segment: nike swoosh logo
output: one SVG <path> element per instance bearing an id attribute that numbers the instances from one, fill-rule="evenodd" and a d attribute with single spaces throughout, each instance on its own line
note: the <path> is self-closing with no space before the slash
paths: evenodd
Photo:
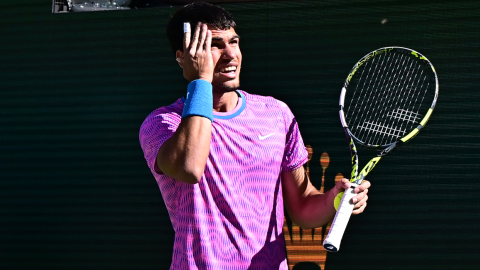
<path id="1" fill-rule="evenodd" d="M 273 133 L 263 136 L 259 134 L 258 136 L 259 140 L 263 140 L 275 134 L 276 133 Z"/>

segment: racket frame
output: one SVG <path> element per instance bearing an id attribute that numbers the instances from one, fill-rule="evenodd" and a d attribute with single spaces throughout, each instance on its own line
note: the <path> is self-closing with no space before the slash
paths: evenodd
<path id="1" fill-rule="evenodd" d="M 423 55 L 418 52 L 408 48 L 395 46 L 390 47 L 384 47 L 373 51 L 364 56 L 357 62 L 348 75 L 341 92 L 339 104 L 339 114 L 341 123 L 348 141 L 351 154 L 352 169 L 350 181 L 352 183 L 350 188 L 344 192 L 341 202 L 331 226 L 329 233 L 323 243 L 324 248 L 328 251 L 336 253 L 339 249 L 341 240 L 347 224 L 355 205 L 351 201 L 352 197 L 355 196 L 354 189 L 363 182 L 364 178 L 372 170 L 382 157 L 389 153 L 393 150 L 414 138 L 426 124 L 430 118 L 436 104 L 439 90 L 438 77 L 435 69 L 429 60 Z M 389 52 L 393 50 L 402 50 L 410 53 L 421 60 L 426 61 L 431 68 L 435 79 L 435 92 L 433 102 L 425 115 L 420 122 L 418 126 L 404 136 L 400 138 L 395 142 L 383 145 L 373 145 L 365 143 L 352 134 L 345 119 L 344 104 L 346 94 L 350 81 L 358 69 L 371 58 L 377 55 Z M 358 153 L 356 149 L 355 142 L 367 148 L 374 149 L 378 151 L 377 155 L 368 162 L 359 173 Z"/>

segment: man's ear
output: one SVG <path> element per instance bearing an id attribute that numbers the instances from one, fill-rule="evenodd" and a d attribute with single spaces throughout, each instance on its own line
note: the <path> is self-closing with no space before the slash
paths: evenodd
<path id="1" fill-rule="evenodd" d="M 177 50 L 176 53 L 176 60 L 181 68 L 183 69 L 184 58 L 183 57 L 183 51 Z"/>

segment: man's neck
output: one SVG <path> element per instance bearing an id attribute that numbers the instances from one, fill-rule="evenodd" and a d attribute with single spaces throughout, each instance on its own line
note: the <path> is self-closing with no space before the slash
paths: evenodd
<path id="1" fill-rule="evenodd" d="M 221 93 L 216 93 L 214 90 L 213 95 L 213 111 L 216 112 L 228 112 L 233 110 L 237 106 L 239 97 L 236 91 L 227 92 Z"/>

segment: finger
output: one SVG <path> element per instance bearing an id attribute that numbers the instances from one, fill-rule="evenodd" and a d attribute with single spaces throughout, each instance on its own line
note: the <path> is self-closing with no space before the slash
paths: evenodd
<path id="1" fill-rule="evenodd" d="M 360 192 L 358 192 L 356 196 L 352 198 L 352 202 L 355 203 L 361 200 L 366 196 L 367 196 L 366 194 L 368 193 L 368 189 L 366 189 Z"/>
<path id="2" fill-rule="evenodd" d="M 346 189 L 350 188 L 351 184 L 349 180 L 345 178 L 344 178 L 339 182 L 341 182 L 340 184 L 342 185 L 343 189 L 348 190 Z"/>
<path id="3" fill-rule="evenodd" d="M 368 180 L 364 180 L 361 185 L 360 185 L 355 188 L 355 192 L 358 193 L 363 191 L 367 189 L 371 186 L 370 182 Z"/>
<path id="4" fill-rule="evenodd" d="M 358 195 L 353 197 L 352 200 L 352 201 L 355 205 L 354 209 L 355 208 L 356 208 L 360 207 L 361 203 L 366 202 L 368 199 L 368 195 L 364 194 L 366 193 L 361 193 Z"/>
<path id="5" fill-rule="evenodd" d="M 211 52 L 211 48 L 212 36 L 212 32 L 209 30 L 207 30 L 207 34 L 205 44 L 205 50 L 209 55 Z"/>
<path id="6" fill-rule="evenodd" d="M 205 41 L 205 50 L 208 52 L 210 52 L 210 50 L 212 47 L 212 31 L 208 30 L 207 33 L 207 39 Z"/>
<path id="7" fill-rule="evenodd" d="M 368 196 L 366 196 L 359 201 L 357 202 L 359 203 L 355 203 L 354 207 L 354 211 L 355 210 L 362 208 L 362 206 L 366 204 L 368 199 Z"/>
<path id="8" fill-rule="evenodd" d="M 343 179 L 340 181 L 336 182 L 336 183 L 334 187 L 336 195 L 337 194 L 341 192 L 343 192 L 349 188 L 350 184 L 350 183 L 347 179 Z"/>
<path id="9" fill-rule="evenodd" d="M 358 214 L 363 213 L 366 207 L 367 203 L 365 202 L 360 208 L 356 209 L 352 212 L 353 215 L 357 215 Z"/>
<path id="10" fill-rule="evenodd" d="M 363 189 L 363 191 L 361 187 L 359 191 L 358 189 L 358 192 L 356 192 L 358 188 L 358 186 L 354 191 L 359 195 L 363 194 L 367 194 L 369 191 L 368 189 Z"/>
<path id="11" fill-rule="evenodd" d="M 185 22 L 184 25 L 184 34 L 183 47 L 183 51 L 186 52 L 186 49 L 189 47 L 191 34 L 191 29 L 190 24 L 189 22 Z"/>
<path id="12" fill-rule="evenodd" d="M 197 49 L 197 54 L 202 52 L 204 48 L 204 45 L 208 29 L 206 24 L 203 24 L 201 28 L 200 37 Z"/>
<path id="13" fill-rule="evenodd" d="M 196 27 L 189 49 L 190 54 L 193 56 L 197 55 L 196 54 L 196 52 L 198 41 L 201 25 L 201 23 L 199 22 Z"/>

